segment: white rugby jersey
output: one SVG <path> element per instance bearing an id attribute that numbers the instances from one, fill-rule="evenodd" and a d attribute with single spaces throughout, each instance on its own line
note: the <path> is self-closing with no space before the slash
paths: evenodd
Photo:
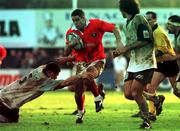
<path id="1" fill-rule="evenodd" d="M 11 109 L 20 107 L 24 104 L 41 95 L 46 91 L 52 90 L 63 80 L 55 80 L 47 77 L 42 71 L 44 67 L 45 66 L 41 66 L 35 69 L 26 76 L 21 79 L 22 80 L 17 80 L 14 82 L 8 85 L 1 90 L 0 91 L 0 101 L 4 104 Z"/>
<path id="2" fill-rule="evenodd" d="M 127 70 L 129 72 L 137 72 L 153 68 L 156 68 L 156 64 L 155 53 L 153 46 L 153 43 L 151 42 L 145 46 L 132 50 L 128 53 L 130 59 Z M 123 29 L 125 32 L 127 42 L 126 45 L 129 45 L 135 43 L 137 40 L 138 42 L 138 27 L 140 27 L 140 25 L 144 25 L 147 26 L 147 29 L 144 30 L 142 35 L 144 38 L 148 38 L 153 39 L 153 37 L 152 30 L 150 26 L 146 20 L 142 15 L 138 14 L 136 14 L 130 22 L 123 27 Z"/>

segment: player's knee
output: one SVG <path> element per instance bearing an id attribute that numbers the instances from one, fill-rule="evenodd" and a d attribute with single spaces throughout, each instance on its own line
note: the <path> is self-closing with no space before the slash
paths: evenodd
<path id="1" fill-rule="evenodd" d="M 95 77 L 94 77 L 93 73 L 85 72 L 87 73 L 82 74 L 82 81 L 84 82 L 93 81 Z"/>
<path id="2" fill-rule="evenodd" d="M 124 92 L 124 95 L 126 99 L 133 100 L 132 96 L 130 92 Z"/>
<path id="3" fill-rule="evenodd" d="M 132 92 L 132 96 L 134 99 L 138 99 L 139 95 L 140 94 L 136 91 L 134 91 Z"/>

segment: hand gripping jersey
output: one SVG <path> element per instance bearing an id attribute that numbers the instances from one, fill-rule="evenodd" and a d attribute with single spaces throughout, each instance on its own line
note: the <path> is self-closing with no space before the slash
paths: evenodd
<path id="1" fill-rule="evenodd" d="M 20 80 L 18 80 L 5 87 L 1 90 L 0 91 L 0 101 L 5 105 L 11 109 L 16 108 L 18 108 L 24 104 L 41 95 L 46 91 L 52 90 L 63 80 L 55 80 L 47 77 L 42 71 L 44 66 L 41 66 L 35 69 L 26 76 L 24 77 Z"/>

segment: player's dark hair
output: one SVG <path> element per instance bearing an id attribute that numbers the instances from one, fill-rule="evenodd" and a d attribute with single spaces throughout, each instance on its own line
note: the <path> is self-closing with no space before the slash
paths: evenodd
<path id="1" fill-rule="evenodd" d="M 58 72 L 58 74 L 61 70 L 60 67 L 57 62 L 50 62 L 46 64 L 45 71 L 47 71 Z"/>
<path id="2" fill-rule="evenodd" d="M 170 22 L 175 22 L 180 23 L 180 16 L 176 15 L 173 15 L 168 18 L 168 20 L 172 21 Z"/>
<path id="3" fill-rule="evenodd" d="M 71 16 L 75 16 L 84 17 L 85 15 L 84 11 L 81 9 L 75 9 L 71 14 Z"/>
<path id="4" fill-rule="evenodd" d="M 139 2 L 136 0 L 119 0 L 119 9 L 125 12 L 130 15 L 134 15 L 133 16 L 140 13 Z"/>
<path id="5" fill-rule="evenodd" d="M 146 15 L 152 15 L 153 20 L 154 19 L 157 19 L 157 14 L 156 13 L 152 11 L 148 11 L 147 13 L 146 11 Z"/>

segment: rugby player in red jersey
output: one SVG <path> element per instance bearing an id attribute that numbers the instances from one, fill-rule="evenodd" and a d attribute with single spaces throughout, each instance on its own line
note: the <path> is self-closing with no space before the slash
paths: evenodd
<path id="1" fill-rule="evenodd" d="M 119 48 L 122 45 L 120 37 L 119 29 L 114 25 L 99 19 L 90 19 L 89 21 L 86 19 L 84 11 L 80 9 L 76 9 L 71 13 L 71 17 L 74 25 L 67 32 L 67 43 L 65 51 L 65 54 L 68 55 L 70 54 L 74 56 L 76 60 L 76 63 L 78 71 L 77 73 L 82 75 L 81 76 L 81 81 L 75 85 L 75 98 L 78 110 L 76 123 L 82 123 L 83 121 L 84 109 L 84 91 L 88 88 L 97 95 L 95 95 L 96 112 L 100 111 L 102 107 L 102 99 L 97 90 L 94 79 L 95 79 L 100 75 L 103 70 L 105 64 L 105 60 L 106 56 L 104 51 L 104 47 L 102 43 L 102 39 L 105 32 L 109 32 L 113 33 L 116 38 L 117 44 Z"/>

